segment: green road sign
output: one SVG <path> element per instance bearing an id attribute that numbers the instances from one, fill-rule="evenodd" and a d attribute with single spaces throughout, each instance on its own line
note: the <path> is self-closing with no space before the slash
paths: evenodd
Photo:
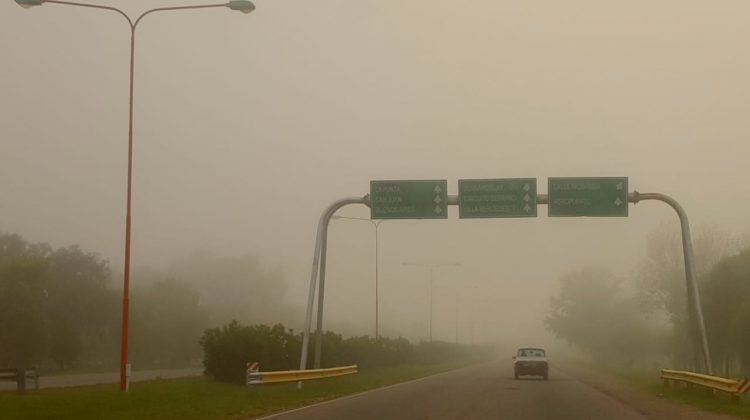
<path id="1" fill-rule="evenodd" d="M 370 181 L 371 219 L 447 219 L 448 215 L 447 206 L 447 180 L 417 180 L 408 181 L 401 180 L 397 181 Z"/>
<path id="2" fill-rule="evenodd" d="M 603 178 L 548 178 L 548 187 L 549 200 L 548 209 L 548 217 L 575 217 L 580 216 L 603 217 L 628 217 L 628 177 L 605 177 Z"/>
<path id="3" fill-rule="evenodd" d="M 537 209 L 536 178 L 519 178 L 515 179 L 488 179 L 458 180 L 459 194 L 459 218 L 494 218 L 537 217 Z"/>

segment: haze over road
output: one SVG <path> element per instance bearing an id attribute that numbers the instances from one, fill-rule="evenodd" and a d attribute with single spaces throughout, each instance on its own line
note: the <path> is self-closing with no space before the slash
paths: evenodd
<path id="1" fill-rule="evenodd" d="M 268 417 L 277 420 L 355 419 L 360 420 L 380 419 L 399 420 L 452 420 L 515 419 L 597 419 L 615 419 L 620 420 L 660 418 L 719 419 L 730 418 L 674 405 L 664 402 L 664 406 L 654 409 L 653 401 L 646 407 L 632 407 L 558 369 L 551 368 L 549 381 L 533 378 L 513 380 L 512 365 L 502 360 L 466 368 L 325 403 Z"/>

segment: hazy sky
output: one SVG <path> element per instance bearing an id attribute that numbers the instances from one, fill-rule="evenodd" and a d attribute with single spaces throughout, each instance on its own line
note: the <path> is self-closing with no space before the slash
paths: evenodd
<path id="1" fill-rule="evenodd" d="M 458 178 L 536 177 L 542 194 L 549 176 L 629 176 L 631 189 L 668 193 L 682 202 L 695 226 L 711 222 L 733 232 L 749 231 L 750 191 L 747 161 L 750 154 L 750 1 L 571 1 L 319 0 L 258 0 L 252 15 L 217 9 L 156 14 L 143 19 L 137 34 L 133 230 L 133 264 L 161 266 L 200 247 L 229 255 L 257 253 L 270 265 L 284 266 L 292 303 L 304 305 L 316 223 L 323 208 L 340 197 L 365 195 L 371 179 L 448 179 L 450 194 L 456 194 Z M 26 10 L 7 0 L 0 4 L 0 230 L 58 246 L 76 243 L 109 259 L 117 272 L 122 268 L 127 132 L 129 29 L 115 13 L 50 4 Z M 454 291 L 459 290 L 459 319 L 483 318 L 487 329 L 523 334 L 524 318 L 537 332 L 559 275 L 580 265 L 604 265 L 621 275 L 631 274 L 643 257 L 647 232 L 675 216 L 664 204 L 646 202 L 630 209 L 630 217 L 617 219 L 548 219 L 543 205 L 537 219 L 458 220 L 455 207 L 448 221 L 388 221 L 380 227 L 382 322 L 386 334 L 426 335 L 427 270 L 401 266 L 402 261 L 419 263 L 460 262 L 464 266 L 436 271 L 435 294 L 436 338 L 452 339 L 455 314 Z M 335 221 L 331 228 L 327 312 L 332 325 L 372 334 L 373 229 L 367 222 Z M 96 2 L 121 6 L 133 16 L 150 7 L 198 3 L 191 1 L 132 1 Z M 342 214 L 366 218 L 369 212 L 363 206 L 342 210 Z"/>

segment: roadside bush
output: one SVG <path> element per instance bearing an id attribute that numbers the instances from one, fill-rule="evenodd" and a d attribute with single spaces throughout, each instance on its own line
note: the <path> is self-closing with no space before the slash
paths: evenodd
<path id="1" fill-rule="evenodd" d="M 283 325 L 278 324 L 271 327 L 264 325 L 242 326 L 237 321 L 233 321 L 221 328 L 212 328 L 205 331 L 200 341 L 204 351 L 204 366 L 206 374 L 216 379 L 229 382 L 244 383 L 245 379 L 245 362 L 259 362 L 263 370 L 285 370 L 294 369 L 294 360 L 300 353 L 300 343 L 299 336 L 294 336 L 291 330 L 286 331 Z"/>
<path id="2" fill-rule="evenodd" d="M 272 327 L 263 325 L 243 326 L 235 320 L 222 327 L 206 330 L 200 342 L 204 352 L 204 365 L 206 374 L 218 380 L 237 383 L 245 383 L 245 362 L 260 362 L 261 371 L 290 370 L 297 369 L 301 350 L 302 334 L 295 335 L 292 330 L 287 330 L 280 323 Z M 323 334 L 323 352 L 321 362 L 322 367 L 333 367 L 357 364 L 361 369 L 369 369 L 396 366 L 404 364 L 439 364 L 475 360 L 488 355 L 490 351 L 478 347 L 445 342 L 421 343 L 414 347 L 406 338 L 381 338 L 377 340 L 368 336 L 344 338 L 339 334 L 328 331 Z M 313 337 L 307 365 L 313 366 L 315 342 Z"/>

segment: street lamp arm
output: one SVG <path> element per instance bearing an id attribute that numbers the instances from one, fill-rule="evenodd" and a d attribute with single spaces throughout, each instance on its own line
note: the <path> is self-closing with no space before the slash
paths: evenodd
<path id="1" fill-rule="evenodd" d="M 119 9 L 114 7 L 103 5 L 65 1 L 61 0 L 43 0 L 38 4 L 48 3 L 82 7 L 107 10 L 116 12 L 125 18 L 128 22 L 132 30 L 135 31 L 135 29 L 138 24 L 145 16 L 155 12 L 165 11 L 199 9 L 225 7 L 230 7 L 231 3 L 210 4 L 204 5 L 177 6 L 173 7 L 164 7 L 151 9 L 144 12 L 133 21 L 126 13 Z M 252 10 L 252 5 L 251 8 L 246 10 Z"/>
<path id="2" fill-rule="evenodd" d="M 140 21 L 147 15 L 157 12 L 165 11 L 180 10 L 199 9 L 212 8 L 223 7 L 227 7 L 227 3 L 222 3 L 220 4 L 198 5 L 168 7 L 156 8 L 146 11 L 139 16 L 132 25 L 133 29 L 137 26 Z"/>
<path id="3" fill-rule="evenodd" d="M 130 17 L 126 13 L 119 9 L 114 7 L 109 6 L 84 3 L 72 2 L 56 0 L 44 0 L 43 3 L 47 3 L 67 5 L 74 6 L 90 8 L 109 10 L 113 11 L 121 15 L 127 20 L 129 25 L 133 28 L 134 24 Z"/>

